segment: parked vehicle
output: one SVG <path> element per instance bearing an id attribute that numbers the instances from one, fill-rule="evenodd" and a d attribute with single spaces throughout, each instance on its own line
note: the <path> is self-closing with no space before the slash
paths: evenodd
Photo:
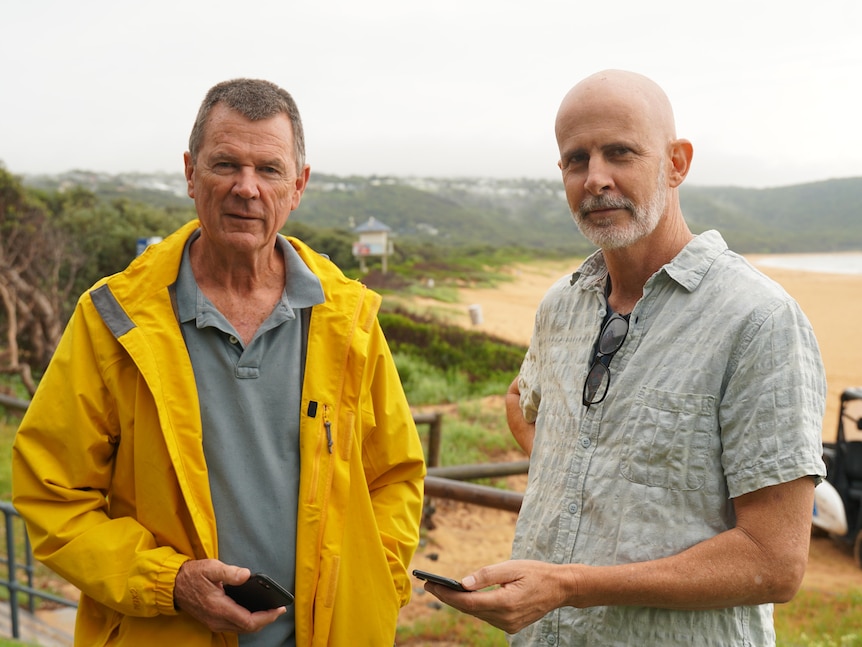
<path id="1" fill-rule="evenodd" d="M 834 540 L 852 547 L 854 558 L 858 566 L 862 569 L 862 387 L 847 388 L 841 395 L 836 440 L 832 443 L 824 443 L 824 458 L 827 468 L 827 479 L 815 489 L 814 526 L 827 532 Z"/>

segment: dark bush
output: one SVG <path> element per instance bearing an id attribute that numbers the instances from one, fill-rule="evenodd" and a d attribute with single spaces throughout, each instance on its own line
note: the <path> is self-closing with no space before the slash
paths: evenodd
<path id="1" fill-rule="evenodd" d="M 379 319 L 393 352 L 416 356 L 433 366 L 445 371 L 455 370 L 465 374 L 470 382 L 486 381 L 504 374 L 511 376 L 517 374 L 526 351 L 525 347 L 456 326 L 441 323 L 430 318 L 418 316 L 399 309 L 389 312 L 380 312 Z"/>

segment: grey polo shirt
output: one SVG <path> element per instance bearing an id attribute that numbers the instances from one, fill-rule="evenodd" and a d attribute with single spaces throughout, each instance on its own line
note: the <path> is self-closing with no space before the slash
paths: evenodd
<path id="1" fill-rule="evenodd" d="M 189 246 L 200 235 L 197 231 L 186 244 L 178 277 L 176 290 L 180 322 L 194 371 L 200 401 L 204 448 L 218 532 L 218 556 L 221 561 L 270 575 L 291 592 L 295 591 L 295 546 L 300 464 L 299 447 L 299 416 L 308 316 L 311 306 L 325 302 L 320 280 L 309 270 L 292 246 L 280 236 L 277 243 L 285 259 L 286 282 L 283 297 L 246 347 L 234 328 L 198 288 L 189 259 Z M 240 645 L 294 645 L 294 612 L 289 606 L 287 614 L 257 634 L 240 636 Z"/>

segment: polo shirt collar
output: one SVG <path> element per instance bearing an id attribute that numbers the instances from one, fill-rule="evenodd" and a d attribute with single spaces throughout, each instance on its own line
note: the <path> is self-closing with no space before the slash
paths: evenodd
<path id="1" fill-rule="evenodd" d="M 294 248 L 283 236 L 279 235 L 276 240 L 285 260 L 285 287 L 280 302 L 275 308 L 284 312 L 287 318 L 294 318 L 294 310 L 324 303 L 325 299 L 320 280 L 307 266 Z M 185 245 L 176 284 L 177 304 L 180 322 L 184 323 L 195 319 L 202 314 L 200 310 L 202 304 L 198 300 L 198 286 L 192 270 L 189 255 L 189 249 L 193 241 L 201 235 L 198 228 L 189 238 Z"/>

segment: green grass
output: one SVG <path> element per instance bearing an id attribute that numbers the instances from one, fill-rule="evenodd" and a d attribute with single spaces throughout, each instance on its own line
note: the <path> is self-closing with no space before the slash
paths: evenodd
<path id="1" fill-rule="evenodd" d="M 426 285 L 416 284 L 409 287 L 404 291 L 410 296 L 433 299 L 442 303 L 453 304 L 459 303 L 460 296 L 457 287 L 444 285 L 442 286 L 429 287 Z"/>
<path id="2" fill-rule="evenodd" d="M 486 407 L 478 400 L 464 402 L 457 406 L 453 414 L 444 414 L 442 422 L 442 435 L 440 451 L 440 466 L 449 466 L 492 462 L 502 460 L 502 456 L 509 452 L 520 450 L 506 427 L 505 414 L 502 407 Z M 427 448 L 429 430 L 427 426 L 419 425 L 419 431 L 423 446 Z M 477 483 L 487 483 L 487 480 L 478 480 Z"/>
<path id="3" fill-rule="evenodd" d="M 843 593 L 825 593 L 817 591 L 801 590 L 790 603 L 775 606 L 775 625 L 778 638 L 777 647 L 862 647 L 862 586 L 858 589 Z M 862 571 L 858 572 L 862 580 Z M 852 563 L 847 566 L 853 568 Z"/>
<path id="4" fill-rule="evenodd" d="M 0 500 L 7 501 L 11 501 L 11 449 L 18 422 L 13 418 L 8 418 L 4 419 L 0 416 L 0 458 L 0 490 Z"/>
<path id="5" fill-rule="evenodd" d="M 463 402 L 486 396 L 505 393 L 515 373 L 493 373 L 478 381 L 471 381 L 469 375 L 462 371 L 432 366 L 423 358 L 403 353 L 394 353 L 394 360 L 408 400 L 412 406 L 455 403 Z"/>
<path id="6" fill-rule="evenodd" d="M 483 408 L 478 401 L 469 401 L 459 405 L 454 416 L 444 417 L 441 447 L 441 465 L 446 466 L 487 462 L 508 451 L 513 451 L 519 448 L 506 427 L 505 414 L 501 406 L 499 411 Z"/>
<path id="7" fill-rule="evenodd" d="M 431 617 L 417 620 L 409 626 L 399 626 L 396 634 L 397 644 L 401 647 L 424 647 L 445 639 L 449 642 L 474 647 L 504 647 L 508 644 L 504 632 L 470 616 L 466 616 L 448 606 L 444 606 Z"/>
<path id="8" fill-rule="evenodd" d="M 408 400 L 413 405 L 457 402 L 465 392 L 469 391 L 469 382 L 466 376 L 456 371 L 437 368 L 431 366 L 422 358 L 404 353 L 394 353 L 393 357 Z"/>

